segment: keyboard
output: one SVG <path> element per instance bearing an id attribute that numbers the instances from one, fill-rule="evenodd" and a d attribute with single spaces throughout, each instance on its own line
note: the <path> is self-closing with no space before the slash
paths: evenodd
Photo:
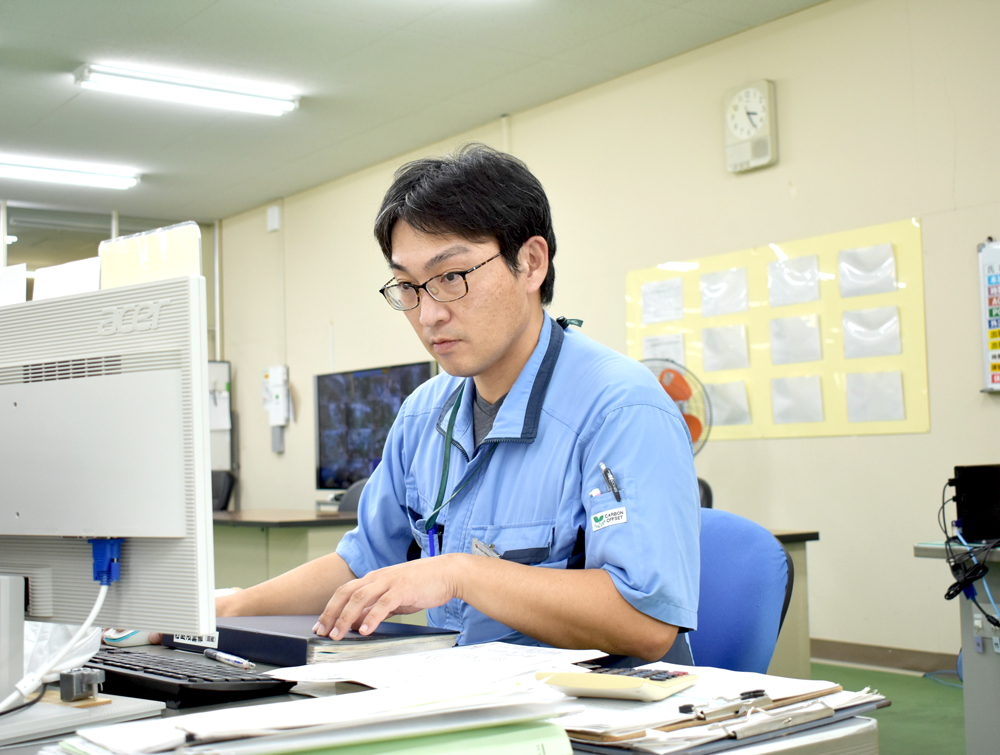
<path id="1" fill-rule="evenodd" d="M 230 702 L 270 696 L 288 692 L 294 684 L 265 675 L 191 657 L 185 657 L 179 652 L 163 654 L 120 648 L 102 648 L 84 667 L 105 671 L 105 682 L 100 689 L 105 693 L 166 702 L 167 708 L 182 708 Z"/>

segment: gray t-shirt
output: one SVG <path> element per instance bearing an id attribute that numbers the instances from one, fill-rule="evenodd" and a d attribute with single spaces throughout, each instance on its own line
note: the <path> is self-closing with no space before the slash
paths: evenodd
<path id="1" fill-rule="evenodd" d="M 492 404 L 485 401 L 477 392 L 474 399 L 473 409 L 474 427 L 474 439 L 475 447 L 478 448 L 482 440 L 488 435 L 492 428 L 497 414 L 501 405 L 506 397 L 506 394 Z"/>

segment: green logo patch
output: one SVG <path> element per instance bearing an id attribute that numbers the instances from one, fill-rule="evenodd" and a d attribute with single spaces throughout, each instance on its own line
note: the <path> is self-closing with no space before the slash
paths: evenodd
<path id="1" fill-rule="evenodd" d="M 609 510 L 592 515 L 592 531 L 597 531 L 610 526 L 625 523 L 627 520 L 625 507 L 618 508 Z"/>

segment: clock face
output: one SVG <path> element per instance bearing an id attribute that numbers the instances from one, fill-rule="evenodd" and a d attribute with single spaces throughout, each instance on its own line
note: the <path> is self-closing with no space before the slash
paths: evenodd
<path id="1" fill-rule="evenodd" d="M 729 130 L 734 136 L 740 139 L 748 139 L 754 136 L 766 121 L 767 115 L 767 103 L 764 93 L 754 87 L 747 87 L 733 96 L 728 104 L 726 114 L 726 123 Z"/>

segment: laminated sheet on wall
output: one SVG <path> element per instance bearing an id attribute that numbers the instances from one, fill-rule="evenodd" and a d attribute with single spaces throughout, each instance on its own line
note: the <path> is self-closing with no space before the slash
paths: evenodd
<path id="1" fill-rule="evenodd" d="M 649 358 L 667 342 L 683 350 L 684 364 L 716 393 L 730 395 L 734 383 L 743 383 L 748 402 L 743 424 L 716 425 L 711 432 L 714 439 L 826 436 L 928 432 L 929 417 L 921 237 L 917 218 L 888 224 L 689 260 L 690 270 L 651 268 L 629 272 L 627 279 L 628 354 L 638 359 Z M 643 294 L 670 291 L 670 313 L 681 318 L 652 322 L 642 316 L 647 309 Z M 745 333 L 746 362 L 734 355 L 738 333 Z"/>

